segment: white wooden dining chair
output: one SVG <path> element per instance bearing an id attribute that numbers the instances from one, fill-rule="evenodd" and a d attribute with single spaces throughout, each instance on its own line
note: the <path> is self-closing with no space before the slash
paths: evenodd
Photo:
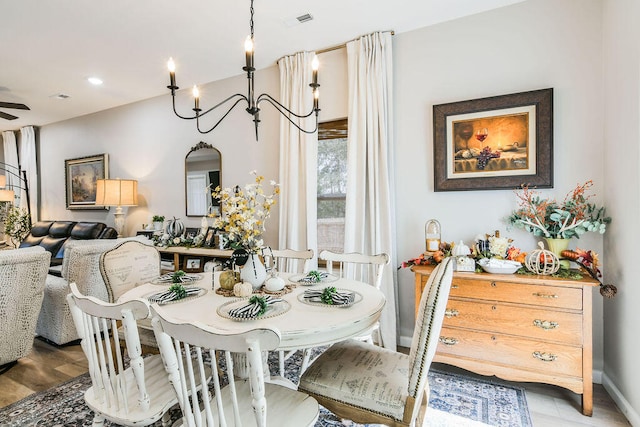
<path id="1" fill-rule="evenodd" d="M 429 389 L 427 376 L 438 344 L 453 274 L 453 258 L 446 258 L 432 272 L 421 296 L 419 310 L 409 355 L 402 354 L 353 339 L 334 344 L 314 361 L 301 377 L 298 389 L 314 397 L 325 407 L 340 417 L 364 424 L 383 424 L 389 426 L 422 426 L 428 403 Z"/>
<path id="2" fill-rule="evenodd" d="M 194 427 L 235 426 L 282 427 L 289 426 L 294 427 L 313 426 L 318 417 L 319 409 L 317 401 L 308 395 L 277 384 L 266 383 L 264 379 L 262 351 L 276 349 L 280 342 L 280 335 L 277 330 L 265 328 L 251 329 L 241 333 L 230 333 L 226 331 L 217 331 L 202 324 L 192 323 L 182 323 L 162 316 L 158 311 L 158 306 L 154 303 L 151 307 L 153 327 L 166 370 L 179 402 L 183 416 L 181 426 Z M 234 377 L 232 352 L 246 355 L 248 378 L 238 379 Z M 194 379 L 203 378 L 209 375 L 213 378 L 210 389 L 204 388 L 201 393 L 197 393 L 193 383 Z M 179 356 L 184 353 L 194 355 L 193 363 L 182 363 Z M 224 362 L 216 360 L 218 353 L 223 355 Z"/>
<path id="3" fill-rule="evenodd" d="M 148 282 L 160 276 L 161 270 L 161 255 L 156 247 L 137 241 L 132 240 L 123 242 L 101 254 L 99 260 L 99 268 L 105 284 L 110 302 L 116 302 L 123 294 L 137 286 Z M 139 322 L 138 334 L 141 344 L 149 349 L 158 349 L 154 337 L 149 318 Z"/>
<path id="4" fill-rule="evenodd" d="M 119 304 L 107 303 L 96 298 L 80 294 L 75 283 L 70 283 L 71 292 L 67 298 L 75 326 L 81 339 L 81 346 L 87 358 L 92 385 L 85 393 L 84 397 L 87 404 L 95 413 L 93 426 L 102 426 L 105 419 L 117 424 L 129 426 L 143 426 L 152 424 L 162 418 L 163 427 L 169 425 L 170 418 L 168 412 L 178 401 L 169 382 L 160 355 L 154 355 L 143 358 L 136 321 L 149 317 L 149 307 L 145 300 L 134 300 Z M 129 358 L 129 363 L 123 358 L 117 321 L 122 321 Z"/>
<path id="5" fill-rule="evenodd" d="M 299 274 L 308 272 L 309 261 L 314 257 L 314 251 L 310 249 L 306 250 L 299 250 L 285 249 L 275 250 L 267 251 L 266 256 L 271 255 L 272 258 L 270 267 L 276 267 L 279 272 Z M 286 352 L 281 350 L 278 353 L 279 362 L 279 373 L 280 377 L 285 378 L 285 361 L 292 357 L 298 350 L 297 349 Z"/>
<path id="6" fill-rule="evenodd" d="M 369 255 L 358 253 L 337 253 L 323 249 L 319 256 L 320 259 L 326 261 L 326 271 L 331 274 L 335 274 L 340 277 L 361 281 L 368 283 L 380 290 L 384 270 L 385 266 L 389 264 L 389 256 L 386 254 Z M 378 345 L 382 345 L 378 322 L 374 327 L 357 339 L 365 341 L 371 344 L 375 341 Z"/>

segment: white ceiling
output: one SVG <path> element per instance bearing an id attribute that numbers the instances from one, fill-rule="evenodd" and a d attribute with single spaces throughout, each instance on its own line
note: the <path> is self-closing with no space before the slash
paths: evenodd
<path id="1" fill-rule="evenodd" d="M 241 74 L 244 60 L 243 43 L 249 31 L 249 0 L 107 0 L 0 0 L 0 101 L 28 104 L 30 111 L 1 109 L 20 118 L 12 121 L 0 119 L 0 130 L 14 130 L 26 125 L 43 125 L 103 110 L 168 93 L 167 59 L 172 56 L 176 62 L 178 85 L 184 88 Z M 303 50 L 317 50 L 341 44 L 360 35 L 380 30 L 394 30 L 396 34 L 523 1 L 516 0 L 256 0 L 255 8 L 256 68 L 272 66 L 279 57 Z M 306 23 L 288 27 L 285 21 L 307 13 L 315 19 Z M 93 86 L 85 79 L 95 75 L 104 80 L 103 86 Z M 68 95 L 69 99 L 61 100 L 53 96 L 60 93 Z"/>

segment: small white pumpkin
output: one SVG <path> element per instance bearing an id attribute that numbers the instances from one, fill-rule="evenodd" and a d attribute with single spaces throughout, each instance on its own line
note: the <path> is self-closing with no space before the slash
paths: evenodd
<path id="1" fill-rule="evenodd" d="M 273 275 L 267 279 L 264 285 L 266 290 L 272 292 L 276 292 L 281 290 L 284 289 L 285 285 L 285 280 L 280 277 L 276 275 Z"/>
<path id="2" fill-rule="evenodd" d="M 469 246 L 465 245 L 463 241 L 461 239 L 458 244 L 454 245 L 452 252 L 452 255 L 456 257 L 467 256 L 469 256 L 471 253 Z"/>
<path id="3" fill-rule="evenodd" d="M 251 283 L 245 282 L 240 282 L 236 284 L 235 285 L 233 289 L 234 295 L 237 297 L 247 297 L 252 295 L 253 289 Z"/>

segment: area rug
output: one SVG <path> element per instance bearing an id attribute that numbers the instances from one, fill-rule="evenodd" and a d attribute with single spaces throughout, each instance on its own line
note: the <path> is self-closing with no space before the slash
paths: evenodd
<path id="1" fill-rule="evenodd" d="M 435 427 L 474 427 L 487 425 L 505 427 L 528 427 L 532 426 L 523 389 L 505 384 L 432 369 L 429 373 L 429 382 L 431 390 L 429 406 L 427 413 L 427 425 Z M 22 427 L 35 426 L 58 427 L 70 427 L 91 426 L 93 414 L 84 402 L 83 393 L 91 384 L 89 374 L 84 374 L 48 390 L 28 397 L 20 401 L 0 409 L 0 427 Z M 315 427 L 364 427 L 359 424 L 341 420 L 322 407 L 321 413 Z M 300 362 L 300 355 L 296 354 L 286 362 L 286 377 L 297 383 L 297 368 Z M 272 371 L 277 371 L 277 355 L 273 354 L 268 358 Z M 179 419 L 180 410 L 173 410 L 171 419 Z M 118 425 L 106 421 L 105 426 L 114 427 Z"/>

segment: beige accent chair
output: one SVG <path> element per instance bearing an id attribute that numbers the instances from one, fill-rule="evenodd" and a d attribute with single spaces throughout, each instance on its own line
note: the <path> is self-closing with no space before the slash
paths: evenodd
<path id="1" fill-rule="evenodd" d="M 85 393 L 84 397 L 87 404 L 95 414 L 92 426 L 103 426 L 105 419 L 120 425 L 133 426 L 144 426 L 152 424 L 161 418 L 163 426 L 168 426 L 170 422 L 169 409 L 177 403 L 177 399 L 169 382 L 160 355 L 154 355 L 143 358 L 135 321 L 149 318 L 149 307 L 145 300 L 134 300 L 119 304 L 112 304 L 90 297 L 82 295 L 75 283 L 71 283 L 68 302 L 78 334 L 81 338 L 81 346 L 87 358 L 92 385 Z M 122 321 L 129 358 L 129 364 L 123 357 L 117 325 Z"/>
<path id="2" fill-rule="evenodd" d="M 36 329 L 36 334 L 58 345 L 62 345 L 79 339 L 68 305 L 66 297 L 70 292 L 69 283 L 75 283 L 82 294 L 95 297 L 104 301 L 109 301 L 109 296 L 99 268 L 99 258 L 103 252 L 126 240 L 150 241 L 142 235 L 133 238 L 119 239 L 103 239 L 68 241 L 64 254 L 61 272 L 62 277 L 48 275 L 46 282 L 43 302 Z"/>
<path id="3" fill-rule="evenodd" d="M 236 334 L 211 329 L 201 324 L 186 324 L 164 317 L 156 311 L 158 306 L 154 303 L 151 307 L 154 331 L 166 369 L 179 401 L 183 416 L 182 426 L 212 427 L 222 425 L 246 426 L 301 427 L 314 425 L 319 415 L 319 403 L 308 395 L 280 385 L 265 382 L 264 377 L 262 351 L 275 350 L 280 344 L 280 333 L 273 329 L 250 329 L 245 332 Z M 248 378 L 244 379 L 234 378 L 233 361 L 231 352 L 246 355 Z M 205 387 L 201 393 L 196 393 L 192 384 L 193 379 L 207 377 L 212 376 L 213 397 Z M 224 354 L 227 386 L 220 382 L 218 353 Z M 193 364 L 179 363 L 183 352 L 197 355 Z M 204 355 L 209 355 L 209 360 L 205 362 Z"/>
<path id="4" fill-rule="evenodd" d="M 359 423 L 383 424 L 389 426 L 422 426 L 428 402 L 429 392 L 427 375 L 437 347 L 453 275 L 453 258 L 446 258 L 431 274 L 422 294 L 409 356 L 356 340 L 350 340 L 334 344 L 311 364 L 301 378 L 298 389 L 318 399 L 319 403 L 340 417 Z"/>
<path id="5" fill-rule="evenodd" d="M 30 248 L 0 251 L 0 311 L 2 318 L 0 322 L 0 365 L 8 364 L 28 355 L 32 348 L 35 335 L 36 324 L 42 303 L 51 254 L 42 247 Z"/>

